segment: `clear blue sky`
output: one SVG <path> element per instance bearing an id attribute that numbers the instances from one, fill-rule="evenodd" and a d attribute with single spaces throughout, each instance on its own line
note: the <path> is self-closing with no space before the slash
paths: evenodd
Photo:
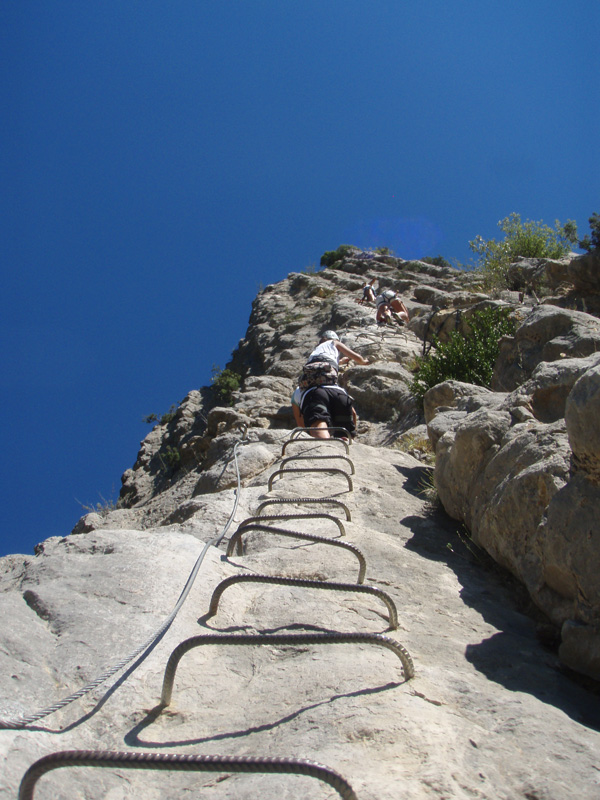
<path id="1" fill-rule="evenodd" d="M 514 211 L 529 219 L 575 219 L 584 235 L 591 212 L 600 211 L 598 0 L 269 0 L 85 0 L 4 0 L 0 6 L 0 155 L 1 201 L 2 451 L 0 552 L 30 553 L 35 543 L 51 535 L 67 535 L 87 504 L 118 497 L 121 473 L 134 463 L 140 441 L 150 429 L 140 421 L 145 414 L 164 412 L 190 390 L 210 383 L 212 364 L 224 365 L 246 329 L 251 303 L 259 288 L 318 262 L 322 253 L 343 243 L 391 247 L 403 259 L 437 254 L 467 262 L 469 239 L 499 237 L 498 220 Z"/>

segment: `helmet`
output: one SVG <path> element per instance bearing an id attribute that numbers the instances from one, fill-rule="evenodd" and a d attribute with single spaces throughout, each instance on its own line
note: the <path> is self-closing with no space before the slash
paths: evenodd
<path id="1" fill-rule="evenodd" d="M 330 340 L 339 340 L 339 337 L 335 331 L 331 330 L 326 330 L 321 336 L 321 341 Z"/>
<path id="2" fill-rule="evenodd" d="M 388 300 L 389 300 L 393 299 L 396 295 L 396 294 L 393 290 L 389 289 L 383 292 L 383 297 Z"/>

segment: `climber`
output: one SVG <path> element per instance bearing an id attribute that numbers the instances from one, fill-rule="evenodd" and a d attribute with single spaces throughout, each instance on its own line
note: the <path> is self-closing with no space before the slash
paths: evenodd
<path id="1" fill-rule="evenodd" d="M 302 391 L 298 386 L 292 395 L 291 400 L 291 404 L 293 416 L 297 427 L 301 428 L 305 427 L 304 423 L 304 419 L 301 410 Z"/>
<path id="2" fill-rule="evenodd" d="M 330 330 L 324 332 L 318 345 L 309 356 L 299 380 L 299 386 L 292 399 L 292 408 L 296 421 L 302 419 L 305 427 L 308 427 L 311 435 L 317 438 L 331 438 L 329 427 L 343 427 L 351 436 L 355 435 L 357 418 L 352 399 L 345 389 L 337 385 L 339 364 L 351 361 L 367 366 L 368 360 L 341 343 L 337 334 Z M 334 432 L 334 436 L 339 436 L 339 432 Z"/>
<path id="3" fill-rule="evenodd" d="M 357 302 L 362 305 L 366 302 L 375 303 L 376 299 L 374 288 L 378 278 L 373 278 L 370 282 L 366 283 L 363 287 L 363 293 L 362 298 Z"/>
<path id="4" fill-rule="evenodd" d="M 389 289 L 377 296 L 376 301 L 377 310 L 376 315 L 376 321 L 378 325 L 388 324 L 393 324 L 394 319 L 398 325 L 405 325 L 409 320 L 408 310 L 398 295 L 393 290 Z"/>

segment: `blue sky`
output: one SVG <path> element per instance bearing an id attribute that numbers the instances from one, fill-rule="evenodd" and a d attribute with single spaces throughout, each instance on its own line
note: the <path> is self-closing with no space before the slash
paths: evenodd
<path id="1" fill-rule="evenodd" d="M 599 119 L 597 40 L 600 6 L 597 0 L 457 0 L 381 0 L 232 0 L 228 2 L 132 0 L 5 0 L 0 6 L 0 141 L 2 294 L 0 298 L 2 337 L 3 508 L 0 553 L 31 553 L 35 543 L 53 535 L 67 535 L 87 505 L 118 497 L 121 473 L 135 462 L 139 443 L 148 431 L 143 415 L 164 412 L 193 389 L 209 383 L 213 364 L 224 365 L 246 329 L 252 300 L 260 287 L 318 262 L 322 253 L 343 243 L 391 247 L 403 259 L 439 254 L 467 263 L 470 238 L 501 236 L 496 222 L 515 210 L 528 219 L 576 219 L 583 236 L 589 215 L 600 210 Z"/>

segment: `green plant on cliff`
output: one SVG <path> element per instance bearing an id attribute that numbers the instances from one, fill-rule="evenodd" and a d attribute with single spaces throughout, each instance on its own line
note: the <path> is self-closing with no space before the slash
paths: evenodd
<path id="1" fill-rule="evenodd" d="M 175 416 L 178 407 L 175 403 L 170 407 L 169 411 L 161 415 L 160 416 L 154 413 L 149 414 L 143 417 L 142 421 L 148 424 L 160 423 L 161 424 L 166 424 L 173 420 Z"/>
<path id="2" fill-rule="evenodd" d="M 212 372 L 212 387 L 218 402 L 224 405 L 233 405 L 232 396 L 233 392 L 240 388 L 241 382 L 241 376 L 234 371 L 227 369 L 221 369 L 218 365 L 213 365 Z"/>
<path id="3" fill-rule="evenodd" d="M 357 250 L 357 248 L 351 245 L 340 245 L 335 251 L 327 251 L 321 256 L 320 263 L 321 267 L 330 267 L 339 260 L 341 260 Z"/>
<path id="4" fill-rule="evenodd" d="M 572 246 L 577 242 L 577 227 L 575 221 L 569 220 L 562 227 L 557 219 L 553 230 L 541 221 L 521 220 L 519 213 L 513 213 L 497 223 L 505 235 L 503 241 L 486 240 L 481 235 L 469 242 L 469 246 L 478 256 L 477 268 L 481 270 L 484 287 L 489 290 L 507 288 L 507 272 L 509 265 L 520 257 L 557 259 L 567 254 Z"/>
<path id="5" fill-rule="evenodd" d="M 171 469 L 175 471 L 179 467 L 181 459 L 181 455 L 179 451 L 176 447 L 171 446 L 167 446 L 164 451 L 162 455 L 163 463 L 167 462 L 166 463 Z"/>
<path id="6" fill-rule="evenodd" d="M 420 260 L 425 263 L 436 266 L 449 268 L 452 266 L 450 262 L 442 256 L 440 255 L 434 257 L 428 256 L 421 259 Z"/>
<path id="7" fill-rule="evenodd" d="M 579 242 L 579 246 L 588 252 L 596 249 L 600 249 L 600 215 L 597 213 L 593 213 L 589 220 L 588 219 L 591 233 L 585 235 L 583 239 Z"/>
<path id="8" fill-rule="evenodd" d="M 449 380 L 455 380 L 489 387 L 499 350 L 499 341 L 502 336 L 514 334 L 515 324 L 507 309 L 490 308 L 475 312 L 469 320 L 470 332 L 467 336 L 453 330 L 447 342 L 442 343 L 436 338 L 433 343 L 434 350 L 424 357 L 418 359 L 418 371 L 410 386 L 411 392 L 417 397 L 422 399 L 426 391 L 439 383 Z"/>

